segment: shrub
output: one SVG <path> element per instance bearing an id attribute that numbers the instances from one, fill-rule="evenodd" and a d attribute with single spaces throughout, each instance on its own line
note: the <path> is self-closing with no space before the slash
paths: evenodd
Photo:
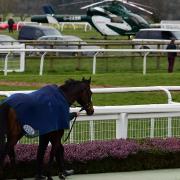
<path id="1" fill-rule="evenodd" d="M 67 168 L 74 168 L 76 173 L 96 173 L 105 172 L 124 171 L 141 170 L 150 169 L 169 168 L 173 168 L 180 167 L 180 139 L 170 138 L 166 139 L 147 139 L 139 141 L 131 140 L 127 140 L 119 139 L 121 140 L 103 141 L 96 141 L 79 144 L 74 144 L 64 145 L 65 151 L 65 160 Z M 31 145 L 17 144 L 16 147 L 16 151 L 18 167 L 18 172 L 24 177 L 33 176 L 35 173 L 35 164 L 37 149 L 37 145 Z M 14 175 L 11 170 L 8 159 L 7 158 L 5 171 L 11 179 Z M 45 165 L 48 161 L 50 148 L 49 146 L 45 156 Z M 54 163 L 53 170 L 53 174 L 57 174 L 57 167 Z"/>

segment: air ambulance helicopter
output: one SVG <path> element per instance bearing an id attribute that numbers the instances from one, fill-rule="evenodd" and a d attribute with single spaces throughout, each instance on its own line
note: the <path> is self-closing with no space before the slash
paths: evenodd
<path id="1" fill-rule="evenodd" d="M 49 7 L 49 11 L 47 7 L 46 10 L 46 15 L 35 15 L 31 17 L 31 21 L 36 22 L 43 23 L 47 23 L 49 22 L 47 17 L 50 15 L 55 20 L 58 22 L 87 22 L 91 25 L 100 33 L 105 36 L 118 35 L 129 35 L 127 36 L 133 35 L 141 29 L 144 28 L 149 28 L 149 23 L 141 16 L 127 9 L 127 6 L 130 6 L 139 10 L 147 13 L 151 15 L 153 14 L 152 12 L 144 8 L 149 6 L 145 6 L 138 3 L 130 2 L 127 0 L 104 0 L 99 2 L 98 2 L 87 5 L 88 6 L 81 7 L 81 9 L 87 9 L 87 14 L 85 15 L 66 15 L 64 16 L 55 14 L 53 9 Z"/>

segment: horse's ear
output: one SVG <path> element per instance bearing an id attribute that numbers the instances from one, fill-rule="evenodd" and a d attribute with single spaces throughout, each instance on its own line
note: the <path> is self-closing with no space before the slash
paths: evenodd
<path id="1" fill-rule="evenodd" d="M 88 81 L 89 81 L 90 84 L 91 82 L 91 76 Z"/>
<path id="2" fill-rule="evenodd" d="M 86 81 L 86 78 L 84 77 L 83 76 L 82 81 Z"/>
<path id="3" fill-rule="evenodd" d="M 85 81 L 89 83 L 90 85 L 91 81 L 91 76 L 89 79 L 85 79 L 85 76 L 84 78 L 83 76 L 82 81 Z"/>

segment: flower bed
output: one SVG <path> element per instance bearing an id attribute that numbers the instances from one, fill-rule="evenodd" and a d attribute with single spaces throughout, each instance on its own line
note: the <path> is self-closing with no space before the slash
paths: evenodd
<path id="1" fill-rule="evenodd" d="M 75 169 L 75 173 L 92 173 L 109 172 L 122 171 L 143 170 L 148 169 L 171 168 L 176 168 L 180 167 L 180 139 L 171 138 L 167 139 L 147 139 L 139 141 L 131 140 L 122 140 L 124 139 L 109 141 L 99 141 L 89 142 L 81 144 L 74 144 L 64 145 L 65 149 L 65 159 L 67 167 Z M 16 151 L 18 166 L 18 171 L 25 177 L 33 176 L 35 173 L 35 162 L 37 150 L 37 145 L 28 145 L 18 144 L 16 147 Z M 8 162 L 5 170 L 9 177 L 13 177 L 12 169 L 10 167 Z M 45 156 L 45 163 L 47 163 L 50 149 L 49 146 L 47 152 Z M 55 163 L 53 169 L 53 174 L 57 174 L 57 168 Z"/>

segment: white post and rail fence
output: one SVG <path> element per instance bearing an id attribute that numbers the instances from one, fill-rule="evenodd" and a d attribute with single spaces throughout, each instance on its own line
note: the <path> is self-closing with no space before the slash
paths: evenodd
<path id="1" fill-rule="evenodd" d="M 5 49 L 3 48 L 4 47 L 0 48 L 0 53 L 5 53 L 7 54 L 5 59 L 4 62 L 4 75 L 7 75 L 8 69 L 8 59 L 9 53 L 16 53 L 37 52 L 41 52 L 42 54 L 40 60 L 39 71 L 39 75 L 43 75 L 43 70 L 45 59 L 46 54 L 53 52 L 60 52 L 58 53 L 64 52 L 69 53 L 73 52 L 77 53 L 86 52 L 94 52 L 92 67 L 92 74 L 96 74 L 96 70 L 97 56 L 98 54 L 108 52 L 118 52 L 137 53 L 143 53 L 143 63 L 142 72 L 144 76 L 147 72 L 147 56 L 151 53 L 160 53 L 175 52 L 179 53 L 180 51 L 179 49 L 174 50 L 158 49 L 26 49 L 20 48 L 22 49 L 16 48 L 16 46 L 15 45 L 14 48 Z M 20 61 L 21 66 L 25 69 L 25 62 L 24 64 L 25 59 Z"/>
<path id="2" fill-rule="evenodd" d="M 162 91 L 164 92 L 167 97 L 167 104 L 155 104 L 137 105 L 115 106 L 94 106 L 95 112 L 93 116 L 87 116 L 84 111 L 79 116 L 67 143 L 77 143 L 96 140 L 107 140 L 125 138 L 123 139 L 130 138 L 138 139 L 145 138 L 153 138 L 180 137 L 180 103 L 176 103 L 172 101 L 172 97 L 170 91 L 180 91 L 180 86 L 154 86 L 150 87 L 136 87 L 114 88 L 92 88 L 93 93 L 112 93 L 135 92 Z M 31 91 L 0 91 L 0 96 L 4 96 L 8 97 L 12 94 L 21 92 L 24 93 L 33 92 Z M 39 139 L 35 138 L 36 139 L 22 139 L 21 142 L 24 143 L 37 143 Z M 71 108 L 71 111 L 77 111 L 81 108 Z"/>

